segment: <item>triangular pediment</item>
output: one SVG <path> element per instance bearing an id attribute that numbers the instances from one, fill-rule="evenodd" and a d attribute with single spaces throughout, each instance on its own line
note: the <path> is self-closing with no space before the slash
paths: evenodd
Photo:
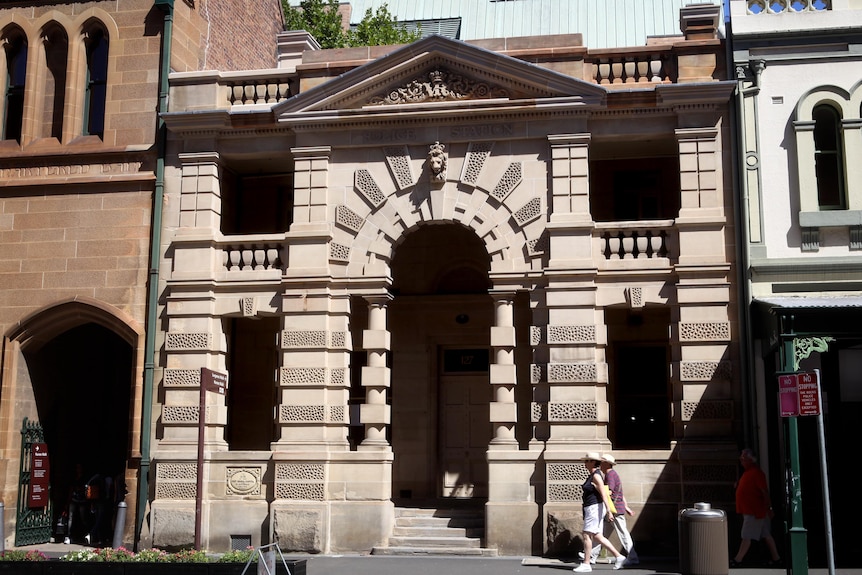
<path id="1" fill-rule="evenodd" d="M 470 102 L 481 106 L 482 102 L 519 101 L 566 98 L 576 104 L 602 105 L 608 92 L 600 86 L 507 56 L 459 41 L 437 36 L 431 36 L 400 48 L 380 58 L 315 87 L 277 105 L 274 112 L 279 116 L 300 113 L 322 113 L 353 110 L 372 112 L 376 109 L 383 111 L 393 106 L 443 105 L 447 103 Z"/>

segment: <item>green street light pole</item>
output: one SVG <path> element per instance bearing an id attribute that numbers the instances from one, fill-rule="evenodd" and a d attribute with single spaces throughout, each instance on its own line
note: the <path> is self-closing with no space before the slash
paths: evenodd
<path id="1" fill-rule="evenodd" d="M 798 435 L 798 417 L 783 417 L 785 437 L 789 460 L 790 469 L 788 489 L 789 489 L 789 526 L 790 564 L 787 571 L 795 575 L 808 575 L 807 532 L 803 525 L 801 476 Z M 794 373 L 796 369 L 795 358 L 795 335 L 793 331 L 793 316 L 780 316 L 780 330 L 781 330 L 779 351 L 781 371 L 787 374 Z"/>

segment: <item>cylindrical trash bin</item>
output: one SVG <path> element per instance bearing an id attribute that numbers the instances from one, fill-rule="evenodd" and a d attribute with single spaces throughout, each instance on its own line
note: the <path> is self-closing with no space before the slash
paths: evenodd
<path id="1" fill-rule="evenodd" d="M 695 507 L 682 510 L 679 514 L 679 542 L 680 570 L 683 575 L 727 575 L 729 571 L 728 540 L 726 515 L 723 510 L 712 509 L 710 503 L 695 503 Z"/>

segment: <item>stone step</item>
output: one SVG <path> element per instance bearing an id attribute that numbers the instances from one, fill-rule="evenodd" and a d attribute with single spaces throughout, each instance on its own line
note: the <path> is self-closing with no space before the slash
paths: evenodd
<path id="1" fill-rule="evenodd" d="M 396 547 L 453 547 L 476 548 L 481 547 L 481 540 L 477 538 L 435 536 L 393 536 L 389 538 L 389 545 Z"/>
<path id="2" fill-rule="evenodd" d="M 481 548 L 447 547 L 424 548 L 412 547 L 390 547 L 374 547 L 372 550 L 372 555 L 411 556 L 425 556 L 430 555 L 453 556 L 497 557 L 497 549 Z"/>
<path id="3" fill-rule="evenodd" d="M 408 527 L 441 527 L 464 528 L 477 528 L 481 529 L 484 525 L 484 518 L 480 517 L 458 517 L 454 518 L 448 517 L 442 517 L 422 516 L 420 517 L 406 516 L 397 517 L 395 522 L 397 526 Z"/>
<path id="4" fill-rule="evenodd" d="M 395 516 L 464 516 L 483 515 L 485 510 L 481 507 L 477 507 L 455 507 L 451 508 L 421 507 L 395 507 Z"/>
<path id="5" fill-rule="evenodd" d="M 400 526 L 397 523 L 392 532 L 392 537 L 441 537 L 454 538 L 458 537 L 471 538 L 481 538 L 484 532 L 482 529 L 454 528 L 450 526 Z"/>
<path id="6" fill-rule="evenodd" d="M 430 504 L 419 507 L 396 507 L 395 512 L 395 526 L 386 546 L 376 547 L 372 550 L 372 554 L 383 555 L 444 555 L 497 556 L 496 550 L 481 547 L 481 541 L 484 534 L 484 509 L 473 505 L 449 508 L 436 508 Z"/>

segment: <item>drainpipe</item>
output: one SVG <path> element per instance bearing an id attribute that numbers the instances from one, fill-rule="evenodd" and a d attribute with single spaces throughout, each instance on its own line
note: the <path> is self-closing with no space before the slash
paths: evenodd
<path id="1" fill-rule="evenodd" d="M 734 156 L 737 167 L 737 178 L 740 194 L 735 194 L 735 198 L 738 203 L 740 222 L 740 240 L 738 248 L 740 283 L 743 306 L 740 306 L 740 331 L 742 335 L 744 352 L 742 354 L 745 386 L 742 394 L 744 439 L 747 447 L 756 448 L 758 439 L 758 426 L 757 417 L 754 411 L 756 403 L 756 377 L 754 371 L 752 322 L 750 271 L 749 263 L 750 247 L 748 202 L 749 198 L 748 179 L 745 174 L 748 164 L 746 156 L 745 107 L 745 97 L 751 95 L 753 99 L 754 146 L 757 151 L 757 161 L 760 162 L 761 147 L 759 141 L 758 99 L 761 83 L 761 74 L 765 67 L 764 60 L 752 60 L 747 64 L 754 73 L 754 84 L 748 88 L 742 88 L 745 77 L 744 70 L 739 70 L 738 77 L 736 126 L 738 137 L 734 142 L 739 148 Z M 763 176 L 758 170 L 758 182 Z"/>
<path id="2" fill-rule="evenodd" d="M 152 431 L 152 408 L 155 361 L 155 341 L 157 329 L 157 321 L 161 236 L 163 208 L 166 141 L 167 134 L 162 114 L 167 112 L 173 18 L 173 0 L 155 0 L 154 6 L 164 13 L 160 67 L 156 136 L 155 141 L 157 153 L 155 172 L 155 184 L 153 198 L 153 211 L 150 256 L 150 265 L 147 289 L 147 309 L 143 391 L 142 395 L 141 448 L 140 474 L 138 492 L 137 516 L 135 526 L 134 546 L 136 551 L 138 545 L 144 520 L 149 491 L 150 455 L 150 442 Z"/>
<path id="3" fill-rule="evenodd" d="M 753 412 L 756 396 L 756 389 L 752 343 L 751 292 L 749 273 L 749 255 L 750 245 L 748 207 L 749 194 L 746 175 L 747 163 L 744 155 L 746 151 L 745 116 L 744 102 L 747 95 L 756 96 L 760 90 L 760 74 L 764 67 L 762 61 L 755 65 L 754 61 L 749 64 L 755 72 L 755 81 L 753 86 L 747 89 L 743 87 L 745 73 L 741 70 L 737 71 L 734 53 L 732 23 L 729 2 L 725 0 L 725 40 L 727 65 L 731 74 L 736 74 L 738 85 L 735 96 L 735 105 L 731 107 L 731 120 L 736 126 L 736 137 L 731 139 L 732 155 L 732 168 L 736 191 L 733 195 L 734 206 L 737 216 L 739 240 L 736 247 L 737 269 L 737 279 L 740 291 L 740 303 L 738 311 L 739 331 L 741 340 L 740 359 L 740 370 L 742 378 L 742 391 L 741 395 L 744 439 L 746 447 L 755 447 L 756 435 L 756 416 Z M 756 123 L 754 138 L 759 139 Z M 760 150 L 758 142 L 755 149 Z"/>

